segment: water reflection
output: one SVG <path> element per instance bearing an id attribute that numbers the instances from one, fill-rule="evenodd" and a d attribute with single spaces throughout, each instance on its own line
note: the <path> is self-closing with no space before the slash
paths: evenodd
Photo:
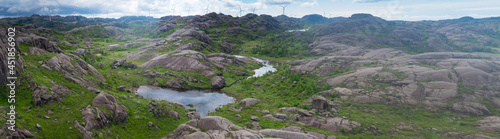
<path id="1" fill-rule="evenodd" d="M 138 94 L 146 98 L 154 99 L 159 100 L 165 100 L 171 102 L 178 103 L 182 105 L 186 108 L 190 108 L 195 109 L 199 112 L 202 117 L 207 115 L 210 112 L 214 112 L 216 108 L 217 108 L 230 103 L 234 103 L 235 99 L 225 94 L 214 92 L 210 92 L 208 93 L 204 91 L 199 90 L 179 91 L 174 90 L 170 89 L 160 88 L 156 88 L 145 86 L 140 86 L 137 91 Z"/>

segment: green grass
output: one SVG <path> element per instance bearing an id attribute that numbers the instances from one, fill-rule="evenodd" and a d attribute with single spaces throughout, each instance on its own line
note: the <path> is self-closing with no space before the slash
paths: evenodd
<path id="1" fill-rule="evenodd" d="M 23 76 L 31 74 L 31 79 L 27 80 L 22 80 L 20 83 L 22 86 L 16 90 L 16 112 L 19 113 L 16 120 L 17 124 L 20 128 L 28 129 L 36 136 L 40 138 L 81 138 L 82 133 L 75 129 L 73 123 L 68 123 L 68 121 L 74 122 L 76 120 L 79 122 L 84 122 L 80 110 L 88 106 L 97 94 L 89 92 L 86 88 L 80 86 L 63 78 L 61 74 L 54 71 L 48 71 L 39 67 L 38 61 L 46 61 L 58 54 L 50 53 L 44 53 L 39 56 L 30 55 L 24 57 L 26 67 Z M 112 124 L 109 126 L 93 132 L 96 135 L 102 132 L 108 137 L 114 138 L 117 135 L 131 135 L 130 138 L 161 138 L 172 132 L 179 124 L 184 123 L 189 120 L 186 116 L 177 121 L 173 116 L 157 115 L 148 111 L 149 107 L 147 105 L 149 99 L 140 99 L 135 97 L 129 93 L 116 91 L 115 88 L 127 81 L 118 80 L 121 78 L 111 75 L 107 76 L 104 72 L 105 77 L 113 83 L 97 83 L 103 86 L 99 90 L 111 93 L 121 103 L 126 106 L 129 112 L 129 118 L 127 122 L 117 125 Z M 62 101 L 35 107 L 31 96 L 32 91 L 28 85 L 31 83 L 38 85 L 42 85 L 50 88 L 54 83 L 68 87 L 72 90 Z M 187 111 L 178 105 L 163 101 L 158 103 L 160 108 L 166 107 L 165 111 L 173 110 L 178 112 L 180 115 L 184 115 Z M 20 43 L 21 52 L 25 52 L 31 47 Z M 6 96 L 6 86 L 1 86 L 2 91 L 1 94 L 2 98 Z M 148 126 L 147 122 L 153 122 L 158 128 Z M 2 101 L 1 106 L 5 107 L 11 104 Z M 87 78 L 99 82 L 91 74 Z M 43 129 L 36 129 L 35 124 L 40 124 Z M 52 111 L 52 115 L 47 113 L 48 109 Z M 128 99 L 121 99 L 121 96 L 126 96 Z M 7 119 L 0 118 L 1 123 Z M 133 69 L 125 72 L 133 73 Z M 142 119 L 134 119 L 138 115 Z M 148 80 L 143 78 L 137 77 L 137 79 Z M 43 118 L 48 115 L 50 119 Z M 32 107 L 28 112 L 28 106 Z M 100 108 L 108 113 L 106 109 Z M 133 96 L 132 100 L 129 96 Z"/>

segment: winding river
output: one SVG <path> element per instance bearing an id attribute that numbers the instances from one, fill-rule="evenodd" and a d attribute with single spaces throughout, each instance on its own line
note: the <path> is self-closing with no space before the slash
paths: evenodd
<path id="1" fill-rule="evenodd" d="M 201 117 L 207 116 L 209 112 L 214 112 L 216 108 L 218 108 L 230 103 L 234 103 L 235 99 L 232 97 L 222 93 L 216 92 L 206 92 L 202 90 L 197 90 L 179 91 L 171 89 L 166 88 L 162 88 L 147 86 L 140 86 L 137 90 L 137 94 L 149 99 L 164 100 L 175 103 L 178 103 L 184 106 L 185 108 L 194 109 L 199 112 Z M 259 77 L 263 75 L 268 72 L 272 72 L 276 71 L 276 68 L 269 64 L 269 61 L 251 57 L 255 60 L 259 62 L 265 66 L 254 70 L 255 74 L 249 77 Z M 243 56 L 234 55 L 238 58 L 243 58 Z"/>

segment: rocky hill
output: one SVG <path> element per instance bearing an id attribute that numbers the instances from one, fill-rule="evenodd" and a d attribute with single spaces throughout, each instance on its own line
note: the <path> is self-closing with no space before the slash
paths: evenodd
<path id="1" fill-rule="evenodd" d="M 498 19 L 494 18 L 463 20 L 428 21 L 410 22 L 401 22 L 387 21 L 377 17 L 367 14 L 356 14 L 350 17 L 350 18 L 319 27 L 315 32 L 315 37 L 324 37 L 310 46 L 313 50 L 312 55 L 320 55 L 328 51 L 332 51 L 343 50 L 347 46 L 366 48 L 396 48 L 407 52 L 414 53 L 445 51 L 480 52 L 498 53 L 497 47 L 499 46 L 498 37 Z"/>

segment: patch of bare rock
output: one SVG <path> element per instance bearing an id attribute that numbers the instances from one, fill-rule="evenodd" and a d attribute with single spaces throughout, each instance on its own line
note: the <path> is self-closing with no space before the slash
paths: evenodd
<path id="1" fill-rule="evenodd" d="M 233 124 L 233 123 L 226 119 L 221 117 L 215 116 L 207 116 L 199 119 L 195 119 L 191 120 L 184 124 L 179 125 L 174 131 L 174 132 L 168 135 L 165 139 L 188 139 L 211 138 L 227 138 L 229 137 L 238 138 L 261 139 L 267 136 L 279 138 L 296 139 L 319 139 L 316 136 L 309 134 L 284 130 L 274 129 L 266 129 L 258 130 L 246 129 Z"/>

